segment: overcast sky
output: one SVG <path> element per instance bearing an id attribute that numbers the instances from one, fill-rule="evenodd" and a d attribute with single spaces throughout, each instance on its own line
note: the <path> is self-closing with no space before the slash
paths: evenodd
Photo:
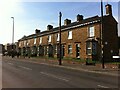
<path id="1" fill-rule="evenodd" d="M 59 13 L 61 10 L 62 14 L 62 25 L 65 19 L 67 18 L 72 20 L 72 22 L 76 21 L 76 18 L 77 14 L 80 14 L 84 16 L 84 18 L 88 18 L 93 16 L 98 15 L 100 16 L 100 2 L 37 2 L 39 1 L 33 2 L 27 2 L 29 1 L 23 2 L 16 2 L 13 0 L 12 2 L 9 0 L 6 3 L 5 0 L 0 5 L 0 11 L 2 11 L 0 15 L 0 36 L 0 43 L 4 44 L 13 42 L 12 41 L 12 18 L 10 17 L 14 17 L 15 23 L 15 36 L 14 40 L 15 42 L 21 38 L 25 35 L 27 36 L 28 35 L 33 34 L 35 33 L 35 29 L 39 29 L 42 31 L 46 30 L 47 25 L 50 24 L 57 28 L 58 25 L 58 21 Z M 108 2 L 110 4 L 112 5 L 113 13 L 113 15 L 118 22 L 118 2 Z M 107 3 L 107 2 L 104 2 L 104 15 L 105 13 L 105 6 Z M 119 34 L 120 36 L 120 32 L 119 30 Z"/>

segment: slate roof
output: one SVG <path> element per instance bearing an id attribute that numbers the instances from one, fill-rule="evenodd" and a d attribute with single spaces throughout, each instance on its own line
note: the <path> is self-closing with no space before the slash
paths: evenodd
<path id="1" fill-rule="evenodd" d="M 65 26 L 66 25 L 62 25 L 61 27 L 61 31 L 68 30 L 79 27 L 81 27 L 92 24 L 96 23 L 100 23 L 101 19 L 101 17 L 100 17 L 97 15 L 95 16 L 81 20 L 80 22 L 76 21 L 77 22 L 73 22 Z M 38 37 L 51 34 L 52 33 L 58 33 L 59 31 L 59 27 L 56 27 L 50 30 L 43 31 L 38 34 L 32 34 L 28 36 L 26 36 L 18 40 L 18 41 L 25 40 L 26 38 L 26 40 L 31 38 Z M 106 15 L 103 17 L 107 17 L 107 15 Z"/>

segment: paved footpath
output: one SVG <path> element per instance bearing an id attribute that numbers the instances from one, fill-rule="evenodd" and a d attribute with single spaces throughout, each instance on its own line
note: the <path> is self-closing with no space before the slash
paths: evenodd
<path id="1" fill-rule="evenodd" d="M 48 59 L 50 60 L 43 58 L 24 58 L 22 57 L 18 58 L 14 57 L 16 58 L 6 57 L 2 57 L 5 58 L 12 60 L 18 60 L 30 62 L 40 64 L 51 65 L 52 66 L 64 68 L 77 70 L 81 70 L 86 72 L 97 73 L 103 74 L 116 76 L 120 76 L 120 71 L 117 64 L 116 65 L 114 64 L 115 65 L 109 64 L 105 64 L 105 68 L 103 69 L 102 70 L 102 65 L 101 64 L 91 65 L 86 65 L 85 63 L 81 63 L 77 62 L 64 60 L 62 61 L 62 65 L 58 65 L 58 60 L 54 60 L 50 59 L 52 60 Z"/>

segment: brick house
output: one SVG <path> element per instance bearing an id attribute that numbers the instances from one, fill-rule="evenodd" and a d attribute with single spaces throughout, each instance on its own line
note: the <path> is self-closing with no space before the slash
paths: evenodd
<path id="1" fill-rule="evenodd" d="M 64 20 L 64 25 L 61 26 L 61 36 L 62 52 L 62 57 L 71 58 L 75 58 L 86 59 L 88 58 L 94 60 L 101 60 L 102 55 L 101 53 L 103 52 L 105 60 L 108 61 L 112 60 L 112 55 L 118 55 L 118 35 L 117 22 L 112 15 L 112 8 L 110 4 L 107 4 L 106 7 L 106 15 L 103 16 L 103 30 L 101 30 L 101 17 L 97 16 L 94 16 L 89 18 L 83 19 L 83 16 L 78 14 L 75 22 L 71 22 L 71 20 L 67 19 Z M 33 56 L 39 56 L 58 57 L 59 55 L 59 27 L 52 28 L 54 27 L 52 25 L 48 25 L 46 31 L 41 31 L 36 29 L 34 34 L 28 36 L 24 36 L 24 37 L 18 40 L 18 41 L 19 52 L 22 54 L 20 55 Z M 102 46 L 101 44 L 101 40 L 103 44 Z M 104 50 L 100 49 L 104 47 Z M 101 34 L 102 36 L 102 41 L 101 38 Z"/>

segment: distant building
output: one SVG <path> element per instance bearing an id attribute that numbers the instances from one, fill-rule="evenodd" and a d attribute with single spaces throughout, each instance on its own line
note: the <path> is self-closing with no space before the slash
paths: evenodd
<path id="1" fill-rule="evenodd" d="M 0 55 L 4 55 L 5 49 L 4 50 L 4 45 L 2 44 L 0 44 Z"/>
<path id="2" fill-rule="evenodd" d="M 6 54 L 10 56 L 11 56 L 13 50 L 14 51 L 16 52 L 17 48 L 15 47 L 19 46 L 15 43 L 13 44 L 10 43 L 8 43 L 4 45 L 5 53 Z"/>
<path id="3" fill-rule="evenodd" d="M 78 14 L 75 22 L 71 22 L 71 20 L 67 19 L 64 20 L 64 25 L 61 26 L 61 33 L 62 53 L 62 57 L 86 59 L 99 60 L 101 60 L 102 56 L 102 52 L 104 51 L 104 53 L 103 53 L 105 61 L 111 61 L 113 55 L 118 55 L 118 31 L 117 24 L 118 24 L 114 17 L 112 15 L 112 8 L 110 4 L 107 4 L 106 7 L 106 15 L 104 15 L 103 20 L 103 25 L 104 27 L 102 31 L 101 28 L 101 17 L 97 16 L 95 16 L 88 18 L 84 19 L 83 16 Z M 52 25 L 48 25 L 46 31 L 40 32 L 40 30 L 36 30 L 35 33 L 28 36 L 25 36 L 18 40 L 18 42 L 19 52 L 22 54 L 20 55 L 31 56 L 39 56 L 58 57 L 59 55 L 59 27 L 52 28 L 54 27 Z M 101 36 L 102 34 L 102 39 L 103 45 L 101 45 Z"/>

